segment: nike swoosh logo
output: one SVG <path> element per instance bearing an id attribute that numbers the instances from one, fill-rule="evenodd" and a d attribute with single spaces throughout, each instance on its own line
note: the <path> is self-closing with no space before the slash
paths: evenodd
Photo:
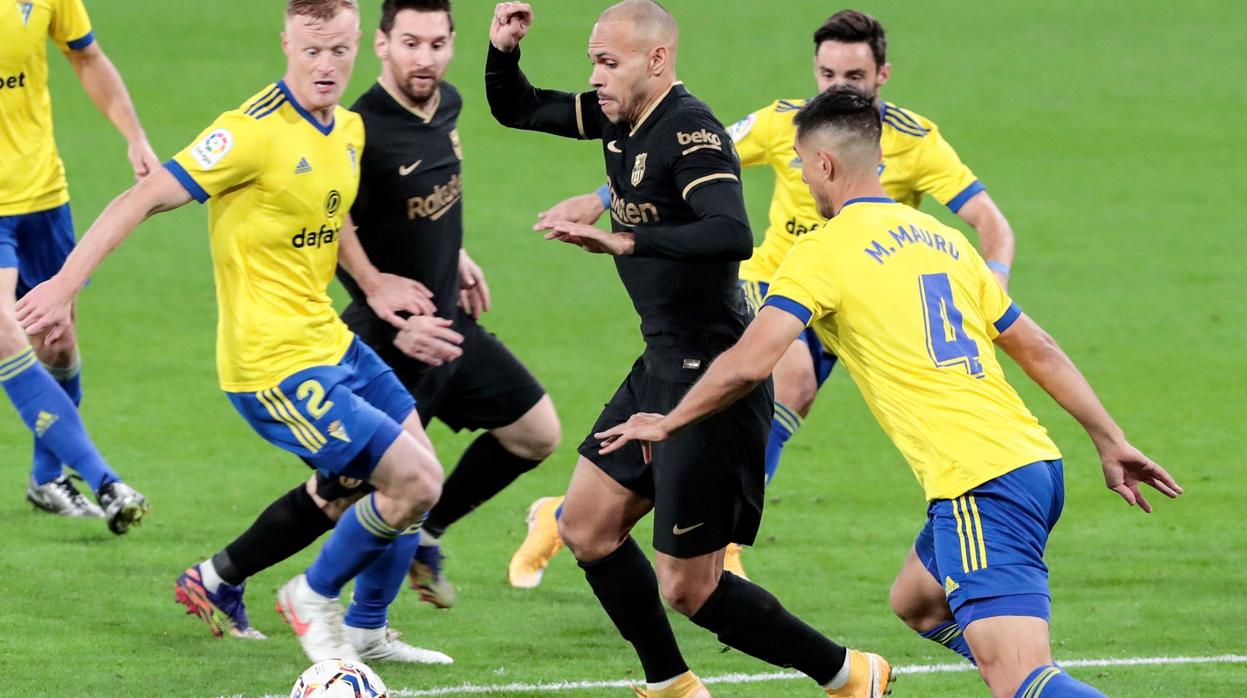
<path id="1" fill-rule="evenodd" d="M 612 140 L 607 144 L 607 148 L 610 152 L 622 154 L 622 150 L 619 149 L 616 144 L 616 141 Z"/>
<path id="2" fill-rule="evenodd" d="M 417 161 L 408 166 L 400 166 L 399 171 L 400 176 L 404 177 L 412 173 L 419 167 L 423 160 L 417 160 Z"/>
<path id="3" fill-rule="evenodd" d="M 302 621 L 294 610 L 292 604 L 281 604 L 280 611 L 294 631 L 297 637 L 302 637 L 310 627 L 310 623 Z"/>
<path id="4" fill-rule="evenodd" d="M 673 526 L 673 535 L 679 536 L 687 533 L 705 524 L 703 522 L 685 528 L 681 528 L 677 525 Z"/>

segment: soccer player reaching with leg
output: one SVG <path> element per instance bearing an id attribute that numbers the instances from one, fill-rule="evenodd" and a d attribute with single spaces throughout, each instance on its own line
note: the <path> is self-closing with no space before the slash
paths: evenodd
<path id="1" fill-rule="evenodd" d="M 425 600 L 444 608 L 453 602 L 453 589 L 441 570 L 441 557 L 436 539 L 453 523 L 542 461 L 557 445 L 560 427 L 551 400 L 530 373 L 499 340 L 483 330 L 476 319 L 491 303 L 484 274 L 463 249 L 461 152 L 456 125 L 462 101 L 457 88 L 442 80 L 453 55 L 454 29 L 448 0 L 386 0 L 375 45 L 383 66 L 380 78 L 352 107 L 364 120 L 367 142 L 363 152 L 360 190 L 352 215 L 362 246 L 359 263 L 377 283 L 365 287 L 354 280 L 362 275 L 355 268 L 340 276 L 354 301 L 342 315 L 347 324 L 389 364 L 417 400 L 417 412 L 426 425 L 434 416 L 451 427 L 487 430 L 464 452 L 425 522 L 415 560 L 393 562 L 413 570 L 412 578 Z M 187 570 L 177 582 L 178 595 L 219 634 L 257 637 L 248 623 L 242 598 L 243 581 L 304 548 L 332 527 L 344 499 L 357 495 L 358 489 L 322 475 L 275 500 L 245 533 L 210 558 Z M 346 617 L 347 629 L 384 627 L 389 594 L 376 592 L 382 585 L 369 582 L 374 573 L 389 580 L 394 574 L 371 570 L 362 575 Z M 403 319 L 392 313 L 386 296 L 406 297 L 409 278 L 429 289 L 430 313 Z M 391 643 L 390 659 L 425 661 L 429 655 L 398 650 L 402 644 Z M 342 244 L 356 246 L 348 227 Z M 395 275 L 373 273 L 372 262 Z M 381 659 L 372 651 L 364 659 Z"/>
<path id="2" fill-rule="evenodd" d="M 803 174 L 827 224 L 798 241 L 776 273 L 760 313 L 736 346 L 722 354 L 676 408 L 665 414 L 636 414 L 623 424 L 600 432 L 604 457 L 640 443 L 648 458 L 655 458 L 681 435 L 719 413 L 766 379 L 791 342 L 811 325 L 844 363 L 882 427 L 909 462 L 927 495 L 927 521 L 893 588 L 893 605 L 942 603 L 963 635 L 994 698 L 1068 698 L 1103 695 L 1054 666 L 1049 643 L 1049 588 L 1042 553 L 1064 503 L 1062 455 L 1004 377 L 992 345 L 999 346 L 1086 429 L 1099 453 L 1106 485 L 1130 503 L 1151 512 L 1140 483 L 1175 498 L 1183 491 L 1166 471 L 1130 444 L 1072 362 L 1040 327 L 1015 305 L 962 233 L 887 197 L 877 178 L 881 121 L 873 97 L 847 86 L 824 93 L 804 106 L 795 119 Z"/>
<path id="3" fill-rule="evenodd" d="M 53 342 L 37 335 L 27 336 L 13 315 L 16 300 L 58 271 L 75 244 L 67 183 L 54 138 L 48 79 L 47 44 L 51 38 L 68 59 L 89 97 L 128 141 L 128 155 L 136 178 L 143 178 L 159 167 L 119 72 L 98 44 L 82 0 L 55 0 L 51 2 L 0 3 L 0 383 L 34 436 L 33 465 L 25 497 L 40 510 L 64 516 L 103 517 L 112 533 L 124 534 L 151 509 L 144 496 L 122 481 L 107 464 L 87 434 L 78 410 L 82 397 L 81 362 L 72 315 L 63 333 Z M 76 471 L 94 492 L 100 507 L 82 496 L 63 469 L 64 464 Z"/>
<path id="4" fill-rule="evenodd" d="M 935 123 L 920 114 L 885 101 L 880 106 L 882 124 L 880 182 L 889 197 L 917 208 L 926 195 L 940 202 L 977 231 L 983 255 L 1002 286 L 1006 287 L 1015 249 L 1014 234 L 1008 222 L 975 174 L 963 163 Z M 741 280 L 752 309 L 757 313 L 775 271 L 795 242 L 824 223 L 801 176 L 801 162 L 794 149 L 794 116 L 807 99 L 778 99 L 728 128 L 743 167 L 770 166 L 776 179 L 764 239 L 741 268 Z M 854 10 L 842 10 L 829 17 L 813 34 L 815 83 L 820 93 L 838 85 L 852 85 L 876 97 L 891 76 L 885 29 L 876 18 Z M 777 471 L 785 445 L 800 430 L 818 391 L 831 374 L 837 358 L 821 344 L 813 330 L 807 330 L 776 365 L 773 375 L 776 405 L 767 445 L 766 466 L 768 486 Z M 530 515 L 530 535 L 512 560 L 512 582 L 519 586 L 544 567 L 558 543 L 549 537 L 555 522 L 546 519 L 555 510 L 556 502 Z M 603 189 L 563 201 L 539 215 L 540 220 L 569 220 L 591 224 L 610 206 L 608 190 Z M 729 545 L 725 565 L 743 575 L 739 547 Z M 923 629 L 936 639 L 947 635 L 938 625 Z"/>
<path id="5" fill-rule="evenodd" d="M 570 222 L 551 221 L 546 237 L 611 256 L 639 316 L 646 348 L 600 416 L 594 431 L 603 431 L 637 412 L 672 408 L 712 359 L 741 336 L 749 317 L 737 279 L 738 261 L 749 256 L 751 241 L 739 178 L 739 165 L 721 123 L 675 79 L 678 30 L 673 16 L 652 0 L 628 0 L 603 11 L 589 38 L 593 90 L 576 94 L 533 88 L 519 67 L 519 45 L 532 23 L 532 9 L 525 3 L 501 3 L 495 9 L 486 68 L 487 94 L 493 114 L 505 126 L 601 142 L 612 193 L 613 233 Z M 779 666 L 797 668 L 836 696 L 876 697 L 890 690 L 891 671 L 885 659 L 840 647 L 788 611 L 768 591 L 722 569 L 725 545 L 752 542 L 761 517 L 766 433 L 773 408 L 769 383 L 751 386 L 739 402 L 660 448 L 652 464 L 643 460 L 638 446 L 601 456 L 592 433 L 584 440 L 566 497 L 559 530 L 608 616 L 639 655 L 647 685 L 639 691 L 653 698 L 709 696 L 708 691 L 686 665 L 662 606 L 662 599 L 729 646 Z M 653 511 L 657 574 L 630 533 L 637 521 Z"/>
<path id="6" fill-rule="evenodd" d="M 56 276 L 32 290 L 17 306 L 17 317 L 27 332 L 43 333 L 53 342 L 68 326 L 74 297 L 91 272 L 149 216 L 196 201 L 210 203 L 210 234 L 219 308 L 217 352 L 219 383 L 236 409 L 262 437 L 330 476 L 367 481 L 377 490 L 346 510 L 313 564 L 279 591 L 278 604 L 311 661 L 359 656 L 347 637 L 338 595 L 344 584 L 415 532 L 440 493 L 442 471 L 416 415 L 414 401 L 375 352 L 355 338 L 334 312 L 327 289 L 339 261 L 340 236 L 358 187 L 364 128 L 359 117 L 337 105 L 351 75 L 360 37 L 358 10 L 353 0 L 288 0 L 282 46 L 288 61 L 285 77 L 218 118 L 198 139 L 159 170 L 111 202 Z M 359 268 L 344 248 L 341 261 L 348 269 Z"/>

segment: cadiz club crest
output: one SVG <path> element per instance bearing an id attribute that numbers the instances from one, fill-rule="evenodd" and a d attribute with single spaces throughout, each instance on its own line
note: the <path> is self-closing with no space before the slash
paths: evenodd
<path id="1" fill-rule="evenodd" d="M 29 20 L 33 9 L 33 2 L 22 2 L 20 0 L 17 4 L 22 17 L 24 26 L 29 24 Z"/>

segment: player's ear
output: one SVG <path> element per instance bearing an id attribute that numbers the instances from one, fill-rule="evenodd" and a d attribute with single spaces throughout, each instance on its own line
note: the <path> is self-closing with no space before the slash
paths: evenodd
<path id="1" fill-rule="evenodd" d="M 890 63 L 886 63 L 878 70 L 878 78 L 877 87 L 882 87 L 887 82 L 890 77 L 891 67 Z"/>
<path id="2" fill-rule="evenodd" d="M 388 49 L 389 45 L 388 36 L 382 30 L 378 29 L 374 41 L 374 50 L 378 58 L 384 61 L 388 59 Z"/>
<path id="3" fill-rule="evenodd" d="M 652 76 L 657 76 L 662 74 L 666 67 L 670 59 L 670 53 L 667 47 L 663 46 L 657 46 L 651 51 L 649 62 L 649 71 Z"/>

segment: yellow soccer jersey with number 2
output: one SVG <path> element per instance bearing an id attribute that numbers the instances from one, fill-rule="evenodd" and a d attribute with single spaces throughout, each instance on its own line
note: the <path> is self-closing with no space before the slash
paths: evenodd
<path id="1" fill-rule="evenodd" d="M 217 364 L 222 389 L 228 392 L 254 392 L 274 387 L 287 376 L 309 367 L 338 364 L 354 337 L 339 318 L 327 292 L 338 262 L 339 233 L 358 191 L 364 128 L 360 116 L 337 107 L 332 125 L 325 127 L 299 105 L 281 81 L 262 90 L 237 110 L 224 113 L 190 145 L 165 165 L 198 202 L 209 202 L 209 225 L 218 304 Z"/>
<path id="2" fill-rule="evenodd" d="M 822 227 L 799 239 L 771 281 L 765 304 L 791 312 L 814 328 L 821 341 L 842 360 L 881 426 L 906 458 L 930 500 L 955 498 L 976 486 L 1032 462 L 1060 458 L 1059 450 L 1004 377 L 992 341 L 1021 315 L 966 237 L 933 217 L 886 198 L 854 200 Z"/>
<path id="3" fill-rule="evenodd" d="M 728 129 L 735 143 L 743 167 L 771 165 L 776 179 L 764 240 L 749 259 L 741 265 L 740 276 L 743 280 L 768 282 L 796 240 L 824 222 L 801 176 L 801 165 L 794 148 L 796 130 L 792 119 L 806 100 L 779 100 L 745 118 Z M 880 169 L 881 184 L 892 199 L 917 208 L 924 194 L 928 194 L 955 212 L 984 187 L 942 136 L 934 123 L 919 115 L 886 102 L 881 113 L 883 128 L 881 139 L 883 162 Z"/>
<path id="4" fill-rule="evenodd" d="M 54 141 L 51 99 L 48 90 L 47 42 L 50 38 L 62 51 L 86 49 L 94 40 L 89 18 L 81 0 L 0 0 L 0 216 L 20 215 L 51 209 L 67 203 L 69 199 L 64 169 Z"/>

